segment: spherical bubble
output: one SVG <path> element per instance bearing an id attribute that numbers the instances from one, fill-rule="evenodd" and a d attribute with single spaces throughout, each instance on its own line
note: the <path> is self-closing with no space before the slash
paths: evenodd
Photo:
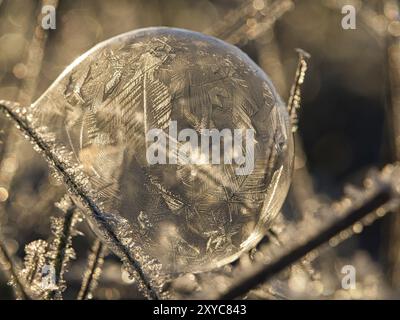
<path id="1" fill-rule="evenodd" d="M 241 253 L 255 246 L 279 211 L 286 196 L 290 181 L 293 159 L 293 143 L 287 110 L 266 74 L 245 54 L 237 48 L 215 38 L 186 30 L 167 28 L 150 28 L 132 32 L 116 37 L 97 46 L 72 64 L 34 106 L 39 118 L 71 152 L 89 177 L 89 186 L 105 212 L 119 240 L 133 250 L 138 249 L 161 262 L 163 272 L 198 272 L 215 268 L 235 260 Z"/>

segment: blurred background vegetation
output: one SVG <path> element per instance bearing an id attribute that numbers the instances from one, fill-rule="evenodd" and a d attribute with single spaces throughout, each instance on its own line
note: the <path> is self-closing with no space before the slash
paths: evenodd
<path id="1" fill-rule="evenodd" d="M 46 35 L 36 25 L 42 1 L 26 0 L 0 0 L 0 98 L 25 103 L 31 102 L 41 95 L 64 69 L 76 58 L 99 42 L 121 33 L 147 26 L 172 26 L 213 34 L 239 46 L 271 77 L 280 95 L 287 101 L 297 65 L 296 48 L 301 48 L 312 55 L 304 86 L 302 107 L 299 113 L 298 147 L 293 187 L 283 212 L 289 219 L 296 220 L 305 212 L 316 207 L 318 202 L 328 202 L 341 197 L 347 183 L 360 184 L 367 170 L 373 167 L 379 168 L 396 159 L 393 144 L 393 127 L 390 103 L 388 47 L 400 34 L 396 1 L 284 0 L 134 0 L 130 1 L 90 0 L 60 0 L 57 9 L 57 27 Z M 64 188 L 52 178 L 45 163 L 19 135 L 6 119 L 0 116 L 0 228 L 9 252 L 23 260 L 25 244 L 37 239 L 48 239 L 50 216 L 60 214 L 54 204 L 65 192 Z M 399 266 L 390 254 L 393 217 L 387 216 L 345 242 L 335 249 L 334 258 L 326 256 L 319 265 L 337 263 L 333 272 L 340 274 L 340 259 L 353 261 L 370 284 L 364 291 L 349 293 L 329 287 L 322 278 L 313 298 L 379 298 L 391 296 L 399 287 L 390 275 Z M 121 269 L 119 261 L 110 254 L 105 258 L 104 271 L 94 298 L 111 299 L 140 297 L 135 286 Z M 87 226 L 83 223 L 80 228 L 86 236 L 73 238 L 77 257 L 66 276 L 68 287 L 64 298 L 74 298 L 79 288 L 89 249 L 94 238 Z M 41 52 L 30 49 L 32 38 L 47 38 L 37 82 L 26 91 L 26 82 L 33 77 L 32 62 Z M 341 9 L 344 4 L 353 4 L 357 9 L 357 29 L 345 31 L 341 26 L 342 14 Z M 14 298 L 5 277 L 0 273 L 0 299 Z M 299 280 L 292 279 L 288 287 L 300 293 L 291 297 L 308 297 L 299 288 Z"/>

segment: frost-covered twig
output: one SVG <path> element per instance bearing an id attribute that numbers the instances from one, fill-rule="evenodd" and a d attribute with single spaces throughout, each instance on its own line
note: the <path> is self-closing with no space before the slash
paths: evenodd
<path id="1" fill-rule="evenodd" d="M 21 299 L 26 300 L 32 298 L 28 292 L 29 291 L 28 287 L 25 283 L 24 279 L 20 278 L 19 272 L 12 258 L 9 254 L 0 236 L 0 269 L 3 269 L 9 279 L 9 282 L 12 286 L 15 295 L 17 299 Z"/>
<path id="2" fill-rule="evenodd" d="M 62 293 L 65 289 L 64 274 L 66 271 L 69 260 L 75 257 L 75 253 L 72 247 L 72 237 L 77 234 L 76 227 L 77 222 L 79 222 L 79 213 L 76 207 L 69 198 L 64 198 L 58 205 L 61 210 L 65 212 L 63 218 L 57 218 L 53 217 L 52 222 L 52 231 L 54 235 L 54 239 L 50 242 L 49 249 L 46 255 L 49 258 L 50 262 L 54 269 L 54 277 L 55 279 L 54 288 L 50 288 L 45 295 L 45 299 L 55 299 L 53 298 L 61 299 Z"/>
<path id="3" fill-rule="evenodd" d="M 79 233 L 76 228 L 76 224 L 80 221 L 80 214 L 75 205 L 67 195 L 60 202 L 56 204 L 64 213 L 63 217 L 52 217 L 51 226 L 53 237 L 47 242 L 43 240 L 36 240 L 25 246 L 24 268 L 20 274 L 30 287 L 30 289 L 38 297 L 45 300 L 62 298 L 62 293 L 66 287 L 64 277 L 66 271 L 70 260 L 75 258 L 75 252 L 72 247 L 72 238 Z"/>
<path id="4" fill-rule="evenodd" d="M 288 102 L 288 112 L 291 119 L 292 129 L 295 141 L 295 163 L 298 166 L 295 166 L 292 180 L 292 186 L 289 195 L 294 201 L 294 207 L 299 211 L 301 216 L 304 216 L 305 212 L 305 207 L 306 205 L 304 199 L 313 199 L 313 203 L 318 203 L 318 198 L 313 189 L 312 178 L 306 166 L 306 156 L 303 148 L 303 144 L 298 132 L 297 133 L 298 111 L 300 107 L 302 91 L 301 90 L 308 66 L 307 61 L 311 56 L 303 50 L 297 48 L 298 56 L 298 63 Z M 307 201 L 308 205 L 311 201 Z"/>
<path id="5" fill-rule="evenodd" d="M 97 239 L 96 239 L 91 249 L 91 252 L 88 258 L 88 264 L 82 280 L 82 285 L 79 292 L 77 299 L 79 300 L 83 300 L 92 299 L 93 293 L 96 288 L 101 274 L 104 257 L 104 252 L 105 250 L 103 244 Z"/>
<path id="6" fill-rule="evenodd" d="M 308 254 L 340 233 L 353 225 L 358 221 L 386 204 L 392 199 L 392 192 L 391 187 L 387 185 L 383 185 L 372 197 L 359 206 L 354 208 L 344 216 L 328 227 L 320 232 L 304 243 L 287 252 L 274 262 L 265 266 L 258 266 L 252 271 L 246 277 L 236 284 L 221 296 L 220 299 L 232 299 L 244 294 L 253 288 L 268 280 L 273 276 L 290 266 Z"/>
<path id="7" fill-rule="evenodd" d="M 310 58 L 310 55 L 302 49 L 297 49 L 299 56 L 298 66 L 296 71 L 295 80 L 292 86 L 287 108 L 288 108 L 288 112 L 292 122 L 292 130 L 295 132 L 297 128 L 297 112 L 300 107 L 301 97 L 301 87 L 304 82 L 305 75 L 308 67 L 306 59 Z"/>
<path id="8" fill-rule="evenodd" d="M 139 262 L 138 257 L 134 257 L 126 244 L 122 244 L 115 231 L 105 218 L 106 216 L 100 206 L 95 202 L 86 186 L 88 179 L 79 168 L 67 163 L 70 156 L 66 153 L 64 148 L 59 146 L 53 141 L 51 137 L 47 137 L 46 132 L 40 132 L 40 128 L 34 128 L 27 117 L 27 109 L 22 107 L 17 103 L 0 100 L 0 108 L 16 125 L 26 138 L 30 140 L 34 146 L 35 150 L 43 155 L 50 165 L 63 180 L 69 191 L 81 204 L 85 209 L 84 213 L 95 222 L 98 229 L 113 243 L 114 249 L 133 270 L 136 273 L 142 289 L 147 296 L 152 299 L 159 299 L 159 293 L 155 287 L 159 287 L 160 283 L 154 284 L 154 281 L 162 282 L 157 278 L 153 281 L 150 277 L 146 275 L 141 262 Z"/>
<path id="9" fill-rule="evenodd" d="M 47 242 L 43 240 L 36 240 L 31 242 L 25 246 L 24 267 L 20 273 L 21 277 L 25 280 L 31 291 L 39 298 L 43 296 L 42 277 L 42 270 L 46 262 L 46 254 L 48 246 Z"/>

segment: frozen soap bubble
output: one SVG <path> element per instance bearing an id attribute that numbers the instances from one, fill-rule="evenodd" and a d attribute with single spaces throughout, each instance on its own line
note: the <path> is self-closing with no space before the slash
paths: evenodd
<path id="1" fill-rule="evenodd" d="M 46 129 L 58 145 L 63 145 L 72 167 L 84 174 L 79 177 L 94 200 L 106 214 L 100 219 L 115 233 L 115 239 L 109 239 L 97 226 L 92 227 L 96 233 L 110 243 L 116 240 L 127 250 L 132 250 L 137 255 L 143 253 L 160 261 L 164 273 L 205 271 L 233 261 L 244 251 L 250 249 L 260 240 L 273 219 L 278 213 L 289 188 L 293 159 L 293 143 L 287 110 L 266 74 L 239 49 L 220 40 L 195 32 L 169 28 L 148 28 L 124 34 L 101 43 L 80 57 L 67 69 L 32 107 L 32 117 L 36 120 L 35 125 Z"/>

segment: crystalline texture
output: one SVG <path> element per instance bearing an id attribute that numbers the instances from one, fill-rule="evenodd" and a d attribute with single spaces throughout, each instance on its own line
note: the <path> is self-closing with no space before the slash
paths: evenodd
<path id="1" fill-rule="evenodd" d="M 67 69 L 32 107 L 31 112 L 37 127 L 44 126 L 56 144 L 64 147 L 72 170 L 83 171 L 82 179 L 91 196 L 107 215 L 101 218 L 114 230 L 119 241 L 128 250 L 154 257 L 162 266 L 162 271 L 167 273 L 204 271 L 231 262 L 258 242 L 283 203 L 289 186 L 293 157 L 293 144 L 287 111 L 268 78 L 260 68 L 238 49 L 214 38 L 190 31 L 167 28 L 150 28 L 124 34 L 100 44 L 79 58 Z M 236 175 L 236 164 L 149 164 L 146 158 L 147 143 L 144 137 L 149 129 L 158 128 L 169 134 L 170 121 L 176 121 L 179 130 L 190 128 L 200 133 L 202 129 L 251 129 L 255 131 L 254 170 L 248 175 Z M 103 233 L 94 227 L 100 237 L 105 238 Z"/>

